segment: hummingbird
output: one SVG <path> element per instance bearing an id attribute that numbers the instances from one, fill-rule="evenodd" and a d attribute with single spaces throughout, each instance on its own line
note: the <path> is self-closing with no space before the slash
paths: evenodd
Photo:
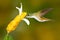
<path id="1" fill-rule="evenodd" d="M 46 18 L 43 16 L 53 9 L 54 8 L 46 8 L 48 9 L 44 9 L 34 13 L 29 15 L 30 16 L 25 16 L 28 18 L 33 18 L 38 21 L 41 22 L 51 21 L 51 19 Z"/>

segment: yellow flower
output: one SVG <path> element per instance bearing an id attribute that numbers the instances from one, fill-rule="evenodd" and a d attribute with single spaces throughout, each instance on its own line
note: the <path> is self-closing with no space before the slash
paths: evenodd
<path id="1" fill-rule="evenodd" d="M 15 7 L 18 9 L 19 13 L 8 25 L 6 29 L 7 31 L 7 33 L 9 33 L 15 30 L 17 26 L 19 23 L 20 22 L 23 20 L 27 23 L 28 26 L 30 24 L 29 20 L 28 20 L 24 17 L 28 14 L 26 12 L 22 12 L 22 2 L 21 4 L 21 8 Z"/>

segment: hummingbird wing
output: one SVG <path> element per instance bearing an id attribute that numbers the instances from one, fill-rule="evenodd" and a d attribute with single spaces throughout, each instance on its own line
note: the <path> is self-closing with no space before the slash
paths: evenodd
<path id="1" fill-rule="evenodd" d="M 44 16 L 46 14 L 54 8 L 46 8 L 48 9 L 44 9 L 40 11 L 40 17 Z"/>
<path id="2" fill-rule="evenodd" d="M 54 8 L 46 8 L 48 9 L 44 9 L 32 14 L 32 15 L 29 16 L 35 16 L 42 17 Z"/>

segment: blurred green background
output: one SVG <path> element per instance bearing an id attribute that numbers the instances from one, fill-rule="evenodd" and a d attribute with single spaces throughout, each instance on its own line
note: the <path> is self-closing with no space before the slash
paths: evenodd
<path id="1" fill-rule="evenodd" d="M 6 34 L 6 28 L 9 22 L 17 15 L 18 15 L 18 9 L 17 11 L 16 6 L 20 7 L 20 3 L 24 4 L 23 5 L 23 11 L 27 12 L 28 14 L 32 13 L 31 14 L 38 11 L 43 9 L 46 8 L 53 8 L 53 10 L 44 16 L 51 19 L 54 21 L 51 21 L 42 23 L 37 21 L 33 19 L 29 19 L 29 20 L 31 24 L 30 24 L 28 27 L 24 21 L 20 21 L 22 22 L 18 25 L 17 29 L 10 34 L 13 38 L 15 40 L 60 40 L 60 0 L 0 0 L 0 40 L 4 40 L 3 39 Z"/>

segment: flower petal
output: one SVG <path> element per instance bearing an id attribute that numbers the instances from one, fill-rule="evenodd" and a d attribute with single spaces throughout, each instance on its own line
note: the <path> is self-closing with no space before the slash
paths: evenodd
<path id="1" fill-rule="evenodd" d="M 19 14 L 20 16 L 22 12 L 22 3 L 20 3 L 21 5 L 20 9 L 19 7 L 16 7 L 17 10 L 18 8 Z"/>
<path id="2" fill-rule="evenodd" d="M 24 18 L 23 20 L 27 23 L 28 26 L 30 23 L 28 19 Z"/>

